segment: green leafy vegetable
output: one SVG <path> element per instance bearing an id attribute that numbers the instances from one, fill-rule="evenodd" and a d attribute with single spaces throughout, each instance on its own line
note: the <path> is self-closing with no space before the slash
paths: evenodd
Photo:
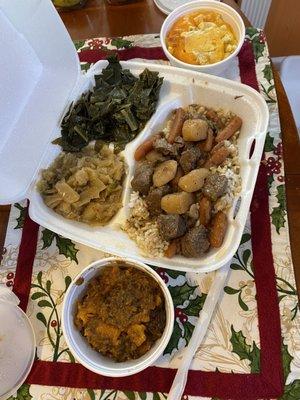
<path id="1" fill-rule="evenodd" d="M 16 218 L 17 224 L 14 228 L 15 229 L 19 229 L 23 228 L 26 216 L 27 209 L 28 208 L 24 207 L 18 203 L 15 203 L 14 205 L 20 212 L 18 217 Z"/>
<path id="2" fill-rule="evenodd" d="M 78 152 L 92 140 L 100 140 L 106 142 L 113 142 L 117 143 L 119 147 L 123 147 L 134 138 L 142 129 L 155 111 L 163 78 L 158 76 L 158 72 L 149 71 L 147 68 L 137 78 L 128 70 L 122 68 L 116 55 L 112 55 L 108 57 L 109 65 L 103 69 L 101 74 L 95 76 L 95 85 L 92 91 L 83 94 L 76 103 L 72 103 L 61 124 L 61 136 L 52 143 L 61 145 L 64 151 L 71 152 Z"/>

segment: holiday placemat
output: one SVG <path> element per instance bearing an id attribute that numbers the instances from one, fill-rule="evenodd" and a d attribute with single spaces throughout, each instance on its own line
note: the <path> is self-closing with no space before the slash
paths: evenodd
<path id="1" fill-rule="evenodd" d="M 290 250 L 285 199 L 284 168 L 282 153 L 282 145 L 275 88 L 265 38 L 262 32 L 254 28 L 248 28 L 246 41 L 233 68 L 228 73 L 228 77 L 246 83 L 262 93 L 269 106 L 270 123 L 265 146 L 265 153 L 261 164 L 250 212 L 240 246 L 232 261 L 229 278 L 204 341 L 195 355 L 185 392 L 184 398 L 213 399 L 221 398 L 240 399 L 300 399 L 300 338 L 300 322 L 296 289 Z M 13 205 L 10 215 L 0 271 L 0 281 L 11 287 L 21 300 L 21 307 L 25 310 L 33 325 L 37 340 L 37 351 L 36 360 L 27 381 L 18 391 L 17 399 L 97 399 L 105 400 L 126 399 L 157 400 L 166 398 L 179 362 L 180 349 L 184 348 L 190 339 L 197 317 L 202 308 L 214 277 L 214 273 L 202 274 L 184 273 L 160 269 L 156 270 L 166 282 L 173 298 L 176 318 L 172 337 L 163 355 L 153 366 L 138 374 L 124 378 L 108 378 L 97 375 L 89 371 L 75 361 L 64 340 L 61 325 L 61 309 L 64 294 L 73 277 L 90 262 L 108 255 L 62 237 L 32 222 L 27 215 L 27 201 Z M 76 43 L 83 71 L 87 70 L 91 64 L 105 57 L 110 50 L 117 50 L 120 58 L 166 63 L 166 59 L 161 49 L 158 35 L 142 35 L 120 38 L 97 38 Z"/>

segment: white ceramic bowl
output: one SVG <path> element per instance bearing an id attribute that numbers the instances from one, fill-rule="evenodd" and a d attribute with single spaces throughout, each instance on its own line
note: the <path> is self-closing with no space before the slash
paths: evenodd
<path id="1" fill-rule="evenodd" d="M 77 275 L 69 286 L 64 299 L 62 314 L 62 326 L 65 339 L 73 355 L 80 363 L 93 372 L 106 376 L 113 377 L 119 377 L 128 376 L 137 373 L 151 365 L 163 352 L 169 341 L 173 330 L 174 318 L 174 309 L 172 299 L 166 285 L 157 273 L 151 268 L 145 264 L 128 258 L 120 258 L 112 257 L 96 261 L 91 264 Z M 88 282 L 94 277 L 98 275 L 101 269 L 115 261 L 122 261 L 139 269 L 151 276 L 159 285 L 164 295 L 165 300 L 166 318 L 166 325 L 162 336 L 146 354 L 138 359 L 118 363 L 103 356 L 91 347 L 73 323 L 76 303 L 86 291 Z M 80 278 L 84 278 L 83 283 L 79 285 L 75 282 Z"/>
<path id="2" fill-rule="evenodd" d="M 232 60 L 239 52 L 244 41 L 245 35 L 245 27 L 242 19 L 238 13 L 231 7 L 223 3 L 212 0 L 197 0 L 183 5 L 177 8 L 168 15 L 163 24 L 160 33 L 160 38 L 162 47 L 171 64 L 175 66 L 215 75 L 221 75 L 229 67 L 232 62 Z M 178 18 L 184 15 L 199 10 L 208 10 L 217 12 L 222 15 L 223 19 L 231 26 L 237 38 L 238 42 L 237 46 L 234 52 L 224 60 L 213 64 L 201 65 L 188 64 L 174 57 L 168 50 L 166 44 L 166 38 L 167 34 L 174 23 Z"/>

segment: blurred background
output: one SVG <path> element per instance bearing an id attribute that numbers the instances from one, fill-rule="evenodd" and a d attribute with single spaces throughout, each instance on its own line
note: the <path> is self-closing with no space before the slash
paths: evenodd
<path id="1" fill-rule="evenodd" d="M 274 65 L 279 72 L 291 105 L 299 134 L 300 137 L 300 41 L 300 1 L 296 0 L 238 0 L 237 2 L 254 27 L 255 26 L 264 29 L 269 47 L 269 51 Z"/>

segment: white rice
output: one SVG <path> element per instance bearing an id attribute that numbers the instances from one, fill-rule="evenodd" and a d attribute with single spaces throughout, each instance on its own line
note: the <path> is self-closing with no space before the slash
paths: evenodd
<path id="1" fill-rule="evenodd" d="M 211 167 L 210 170 L 213 173 L 217 172 L 221 174 L 226 176 L 228 180 L 228 184 L 227 193 L 223 196 L 218 199 L 214 205 L 213 213 L 225 210 L 232 206 L 235 197 L 240 193 L 241 189 L 241 183 L 239 157 L 238 147 L 236 143 L 239 132 L 233 136 L 233 142 L 229 141 L 225 141 L 225 145 L 230 152 L 231 157 L 230 157 L 224 162 L 222 166 L 215 167 Z"/>
<path id="2" fill-rule="evenodd" d="M 130 211 L 130 217 L 126 221 L 122 228 L 132 240 L 134 240 L 141 251 L 143 255 L 147 256 L 151 255 L 151 257 L 162 257 L 169 245 L 168 241 L 163 240 L 159 233 L 157 221 L 155 219 L 151 219 L 149 213 L 146 202 L 141 198 L 139 196 L 137 192 L 132 192 L 129 203 Z"/>

